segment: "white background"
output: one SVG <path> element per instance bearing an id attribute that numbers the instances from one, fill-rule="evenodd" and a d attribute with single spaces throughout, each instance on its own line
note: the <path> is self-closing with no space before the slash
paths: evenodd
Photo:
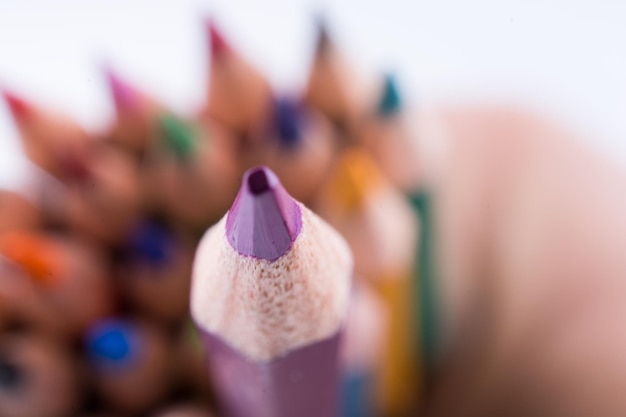
<path id="1" fill-rule="evenodd" d="M 27 97 L 70 114 L 89 129 L 102 129 L 112 116 L 112 106 L 99 68 L 107 62 L 129 79 L 182 112 L 197 108 L 203 99 L 206 67 L 202 18 L 212 15 L 230 41 L 268 76 L 277 89 L 297 92 L 306 78 L 314 34 L 313 14 L 322 12 L 327 16 L 333 37 L 360 71 L 374 75 L 383 70 L 395 70 L 415 107 L 441 101 L 513 101 L 534 108 L 580 132 L 590 143 L 626 166 L 626 1 L 529 0 L 523 1 L 474 0 L 343 0 L 314 2 L 301 0 L 0 0 L 0 84 L 22 93 Z M 0 103 L 0 186 L 10 184 L 24 171 L 26 165 L 8 110 Z"/>

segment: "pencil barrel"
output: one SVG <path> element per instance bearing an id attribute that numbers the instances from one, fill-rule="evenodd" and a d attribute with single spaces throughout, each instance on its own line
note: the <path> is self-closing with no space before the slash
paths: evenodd
<path id="1" fill-rule="evenodd" d="M 208 362 L 224 417 L 337 417 L 339 401 L 339 348 L 342 332 L 337 333 L 329 338 L 298 349 L 269 362 L 254 362 L 237 352 L 220 338 L 201 329 L 202 338 L 208 353 Z"/>
<path id="2" fill-rule="evenodd" d="M 381 280 L 376 286 L 382 298 L 386 300 L 390 315 L 390 320 L 387 338 L 384 348 L 384 356 L 382 361 L 378 391 L 381 413 L 386 416 L 405 416 L 420 401 L 422 382 L 419 376 L 422 364 L 415 354 L 415 346 L 413 342 L 413 329 L 411 303 L 411 286 L 410 275 Z"/>

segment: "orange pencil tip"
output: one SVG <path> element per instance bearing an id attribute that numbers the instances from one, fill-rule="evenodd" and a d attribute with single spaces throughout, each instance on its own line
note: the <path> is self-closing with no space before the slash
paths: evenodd
<path id="1" fill-rule="evenodd" d="M 53 283 L 58 279 L 62 269 L 62 260 L 55 245 L 43 236 L 39 236 L 34 233 L 24 232 L 9 232 L 0 236 L 0 253 L 26 271 L 33 280 L 39 284 L 48 285 Z"/>
<path id="2" fill-rule="evenodd" d="M 351 149 L 345 151 L 340 157 L 334 170 L 328 191 L 329 193 L 328 198 L 338 206 L 345 210 L 350 211 L 357 210 L 366 200 L 373 191 L 381 185 L 383 178 L 378 168 L 375 163 L 365 150 L 361 149 Z"/>

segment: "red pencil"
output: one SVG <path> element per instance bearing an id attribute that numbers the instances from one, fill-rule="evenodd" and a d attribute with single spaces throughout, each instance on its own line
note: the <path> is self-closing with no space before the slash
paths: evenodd
<path id="1" fill-rule="evenodd" d="M 19 130 L 24 148 L 29 158 L 36 164 L 62 182 L 65 186 L 63 195 L 54 195 L 48 191 L 42 206 L 45 211 L 54 211 L 55 220 L 90 238 L 110 242 L 114 242 L 122 235 L 133 221 L 140 207 L 140 190 L 137 167 L 127 154 L 105 143 L 94 140 L 85 130 L 72 120 L 64 116 L 32 104 L 10 92 L 4 91 L 5 99 L 10 107 Z"/>
<path id="2" fill-rule="evenodd" d="M 30 102 L 5 88 L 1 92 L 10 110 L 19 132 L 24 149 L 31 161 L 50 173 L 60 178 L 74 174 L 77 167 L 84 159 L 90 139 L 86 131 L 72 120 L 65 116 L 43 108 Z"/>
<path id="3" fill-rule="evenodd" d="M 206 107 L 203 112 L 203 117 L 212 117 L 240 134 L 247 134 L 261 127 L 270 111 L 269 107 L 271 103 L 271 90 L 268 82 L 260 73 L 243 59 L 226 41 L 213 22 L 208 21 L 206 27 L 210 48 L 210 75 L 207 94 L 208 100 Z"/>

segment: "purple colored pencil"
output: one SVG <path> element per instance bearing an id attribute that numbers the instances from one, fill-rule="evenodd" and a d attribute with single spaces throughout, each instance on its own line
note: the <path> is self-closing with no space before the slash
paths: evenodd
<path id="1" fill-rule="evenodd" d="M 330 227 L 305 207 L 291 198 L 274 174 L 266 167 L 251 169 L 245 174 L 242 187 L 229 213 L 205 234 L 198 249 L 194 266 L 191 302 L 192 315 L 201 332 L 208 354 L 209 366 L 223 413 L 229 417 L 334 417 L 338 415 L 340 380 L 339 345 L 348 311 L 353 264 L 351 254 L 344 240 Z"/>

